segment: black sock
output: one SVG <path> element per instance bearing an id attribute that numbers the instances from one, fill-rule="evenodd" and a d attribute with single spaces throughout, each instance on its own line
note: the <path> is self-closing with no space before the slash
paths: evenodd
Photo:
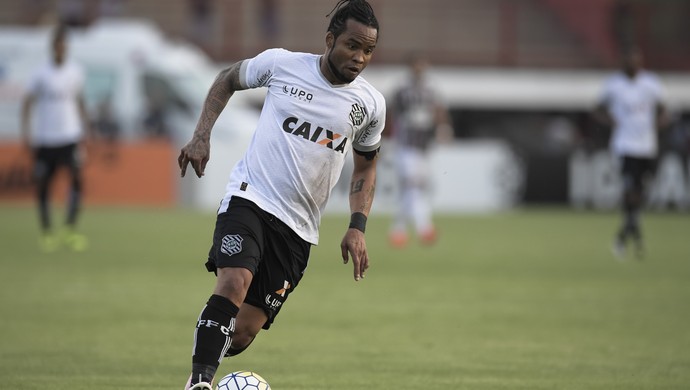
<path id="1" fill-rule="evenodd" d="M 235 319 L 239 310 L 237 306 L 226 298 L 218 295 L 212 295 L 200 315 L 196 326 L 192 363 L 192 385 L 202 381 L 211 382 L 220 363 L 230 344 L 235 325 Z"/>

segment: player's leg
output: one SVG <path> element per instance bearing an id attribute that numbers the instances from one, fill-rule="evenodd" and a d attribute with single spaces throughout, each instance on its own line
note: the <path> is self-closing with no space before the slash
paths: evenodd
<path id="1" fill-rule="evenodd" d="M 640 238 L 639 219 L 639 215 L 643 199 L 642 174 L 642 165 L 639 159 L 624 156 L 622 164 L 622 205 L 621 203 L 622 219 L 621 224 L 617 234 L 614 250 L 617 255 L 623 255 L 628 240 L 632 239 L 638 242 Z"/>
<path id="2" fill-rule="evenodd" d="M 76 225 L 78 214 L 80 210 L 82 195 L 82 166 L 81 159 L 77 145 L 73 144 L 66 147 L 65 154 L 66 161 L 70 174 L 70 190 L 68 198 L 66 224 L 72 228 Z"/>
<path id="3" fill-rule="evenodd" d="M 396 164 L 396 171 L 398 175 L 399 190 L 397 207 L 389 233 L 389 242 L 392 246 L 400 248 L 404 247 L 408 241 L 408 231 L 407 233 L 408 224 L 412 219 L 411 211 L 413 178 L 411 176 L 413 165 L 414 163 L 411 158 L 410 151 L 404 146 L 398 145 Z"/>
<path id="4" fill-rule="evenodd" d="M 52 232 L 52 226 L 50 204 L 50 187 L 57 168 L 55 156 L 52 149 L 39 147 L 34 152 L 35 160 L 33 170 L 33 177 L 36 187 L 36 195 L 41 232 L 40 245 L 42 250 L 48 252 L 54 251 L 57 247 L 58 243 Z"/>
<path id="5" fill-rule="evenodd" d="M 633 240 L 635 247 L 635 254 L 638 259 L 643 259 L 645 249 L 643 239 L 641 219 L 641 214 L 645 202 L 647 182 L 654 173 L 656 164 L 654 159 L 642 158 L 644 159 L 638 159 L 636 168 L 633 173 L 633 191 L 634 195 L 632 207 L 635 208 L 634 213 L 631 217 L 630 226 L 630 235 Z"/>
<path id="6" fill-rule="evenodd" d="M 225 357 L 230 357 L 238 355 L 247 349 L 261 330 L 264 325 L 267 321 L 268 317 L 264 309 L 245 303 L 240 306 L 235 325 L 235 331 L 230 346 L 226 352 Z"/>
<path id="7" fill-rule="evenodd" d="M 264 255 L 259 265 L 237 317 L 235 332 L 229 349 L 225 356 L 234 356 L 247 349 L 261 329 L 269 329 L 290 295 L 294 291 L 302 277 L 307 266 L 311 245 L 303 240 L 286 225 L 269 214 L 264 213 L 267 228 L 265 232 Z"/>
<path id="8" fill-rule="evenodd" d="M 432 221 L 432 215 L 430 193 L 431 185 L 429 176 L 430 172 L 428 159 L 423 151 L 418 151 L 415 157 L 416 161 L 415 163 L 414 182 L 412 193 L 411 207 L 415 229 L 422 243 L 429 245 L 435 243 L 436 239 L 436 231 Z"/>
<path id="9" fill-rule="evenodd" d="M 211 383 L 217 369 L 229 346 L 234 334 L 239 307 L 244 299 L 249 285 L 252 279 L 252 273 L 247 269 L 238 267 L 219 268 L 216 286 L 198 318 L 194 340 L 194 346 L 192 362 L 192 384 L 203 382 Z"/>
<path id="10" fill-rule="evenodd" d="M 218 215 L 214 232 L 213 244 L 209 254 L 209 260 L 206 266 L 209 271 L 216 272 L 217 278 L 213 293 L 204 306 L 197 321 L 194 335 L 192 363 L 192 377 L 186 388 L 192 387 L 198 383 L 211 383 L 221 360 L 229 347 L 232 339 L 240 306 L 244 300 L 257 268 L 262 251 L 263 233 L 262 222 L 256 213 L 241 201 L 233 198 L 227 211 Z"/>
<path id="11" fill-rule="evenodd" d="M 67 202 L 66 225 L 67 229 L 64 236 L 65 243 L 72 249 L 78 251 L 85 250 L 88 244 L 86 237 L 76 232 L 77 219 L 81 208 L 82 194 L 82 159 L 77 145 L 73 144 L 65 147 L 63 156 L 65 165 L 68 167 L 70 175 L 70 184 Z"/>

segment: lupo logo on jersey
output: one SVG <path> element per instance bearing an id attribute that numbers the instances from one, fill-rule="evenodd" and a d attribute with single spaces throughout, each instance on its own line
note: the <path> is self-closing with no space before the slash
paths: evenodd
<path id="1" fill-rule="evenodd" d="M 311 102 L 313 98 L 313 94 L 306 91 L 297 87 L 291 86 L 289 87 L 285 85 L 282 89 L 284 94 L 292 97 L 296 98 L 301 101 Z"/>
<path id="2" fill-rule="evenodd" d="M 343 136 L 342 134 L 336 133 L 331 130 L 318 126 L 313 129 L 314 125 L 307 121 L 302 121 L 295 117 L 287 117 L 283 123 L 282 127 L 285 132 L 298 136 L 315 143 L 324 146 L 337 152 L 344 153 L 348 138 Z M 338 141 L 337 146 L 334 146 L 336 141 Z"/>

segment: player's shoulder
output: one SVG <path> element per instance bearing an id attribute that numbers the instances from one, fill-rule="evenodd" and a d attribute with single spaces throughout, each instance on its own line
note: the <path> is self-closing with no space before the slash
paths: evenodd
<path id="1" fill-rule="evenodd" d="M 605 78 L 604 83 L 605 85 L 609 85 L 609 86 L 622 83 L 626 80 L 627 76 L 621 71 L 616 71 L 611 73 Z"/>
<path id="2" fill-rule="evenodd" d="M 661 82 L 659 75 L 654 72 L 645 70 L 640 72 L 639 76 L 642 81 L 649 83 L 656 84 L 660 84 Z"/>
<path id="3" fill-rule="evenodd" d="M 85 70 L 82 64 L 78 62 L 74 61 L 67 61 L 64 66 L 71 72 L 76 75 L 83 77 Z"/>
<path id="4" fill-rule="evenodd" d="M 375 101 L 385 103 L 385 99 L 384 95 L 363 76 L 358 76 L 355 81 L 357 87 L 368 93 Z"/>
<path id="5" fill-rule="evenodd" d="M 278 63 L 293 62 L 306 62 L 313 61 L 313 59 L 317 57 L 317 55 L 310 53 L 292 51 L 282 48 L 270 48 L 259 54 L 262 56 L 269 56 L 274 58 Z"/>

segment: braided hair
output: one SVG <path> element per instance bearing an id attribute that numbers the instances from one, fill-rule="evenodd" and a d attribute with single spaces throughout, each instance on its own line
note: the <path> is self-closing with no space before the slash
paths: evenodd
<path id="1" fill-rule="evenodd" d="M 370 4 L 365 0 L 339 0 L 336 5 L 326 17 L 332 16 L 327 30 L 333 34 L 336 39 L 340 34 L 346 30 L 346 21 L 351 18 L 369 27 L 375 28 L 378 33 L 379 27 L 378 21 Z"/>

